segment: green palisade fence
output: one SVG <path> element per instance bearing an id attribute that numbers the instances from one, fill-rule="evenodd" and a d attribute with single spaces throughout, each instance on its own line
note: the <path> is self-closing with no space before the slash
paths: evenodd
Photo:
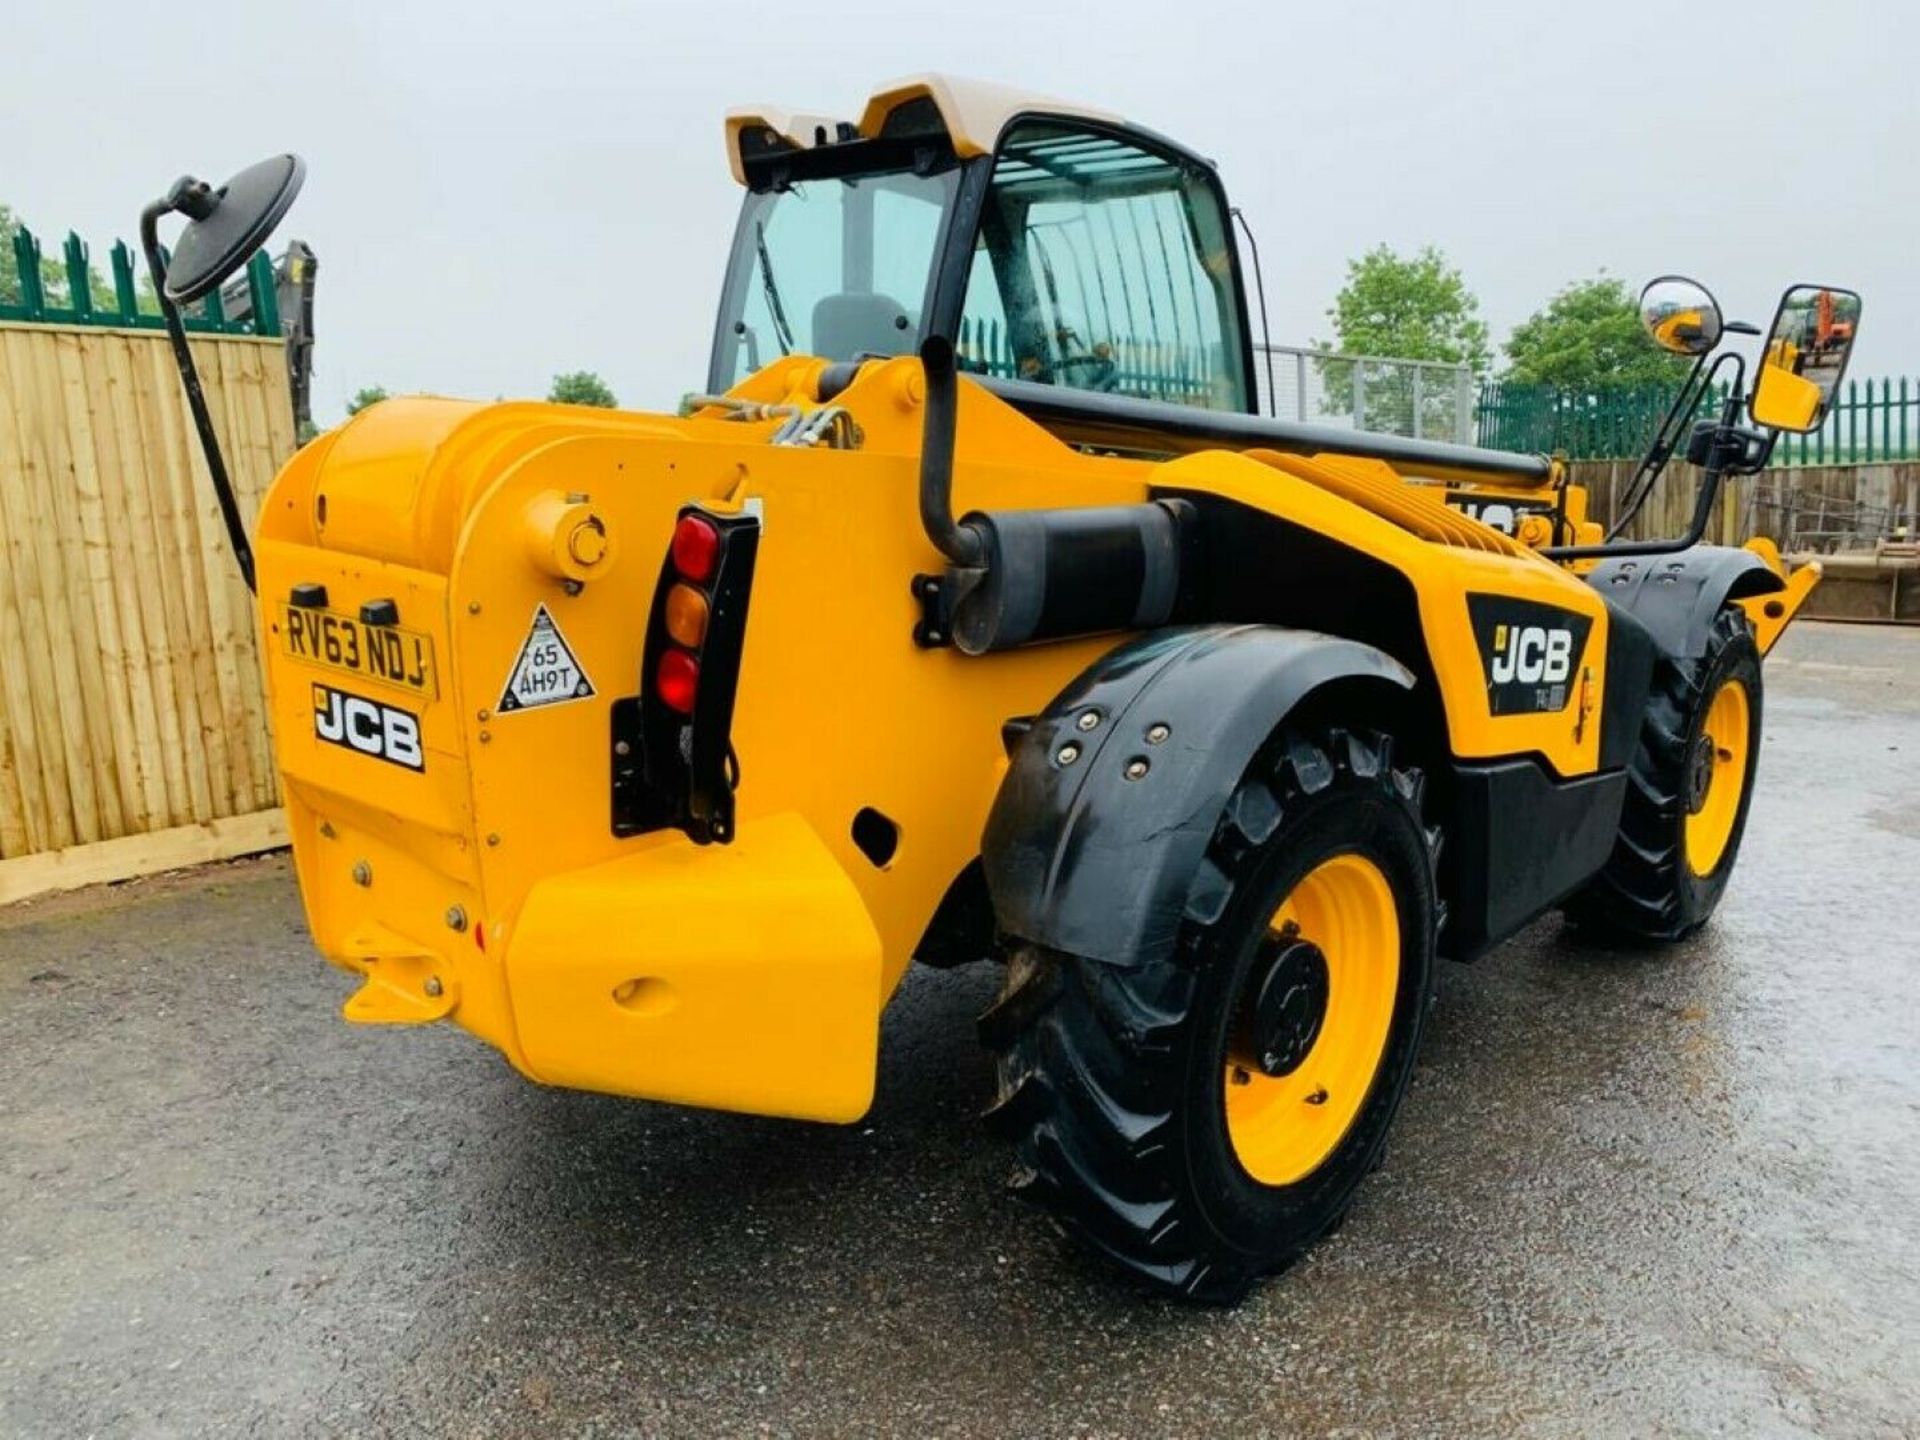
<path id="1" fill-rule="evenodd" d="M 1144 395 L 1164 399 L 1203 402 L 1214 392 L 1215 367 L 1207 347 L 1117 339 L 1106 348 L 1115 366 L 1110 385 L 1114 393 Z M 957 349 L 961 366 L 969 372 L 1016 379 L 1020 374 L 1011 338 L 997 320 L 962 318 Z"/>
<path id="2" fill-rule="evenodd" d="M 1676 392 L 1666 387 L 1627 388 L 1593 393 L 1570 392 L 1551 387 L 1492 382 L 1482 388 L 1476 409 L 1478 443 L 1493 448 L 1531 453 L 1558 453 L 1574 460 L 1632 458 L 1643 452 Z M 1847 381 L 1820 429 L 1808 435 L 1781 435 L 1774 453 L 1774 465 L 1816 465 L 1868 463 L 1920 458 L 1920 381 L 1901 377 Z M 1696 414 L 1710 417 L 1724 401 L 1724 390 L 1711 392 Z"/>
<path id="3" fill-rule="evenodd" d="M 43 280 L 43 245 L 23 226 L 14 233 L 11 242 L 19 279 L 17 293 L 0 293 L 0 321 L 154 329 L 165 328 L 158 312 L 140 308 L 132 253 L 123 242 L 116 242 L 110 253 L 111 280 L 103 282 L 111 293 L 94 294 L 95 276 L 87 247 L 77 234 L 69 233 L 62 249 L 66 283 L 65 303 L 54 303 Z M 272 265 L 263 251 L 255 253 L 245 270 L 254 318 L 234 321 L 226 316 L 218 288 L 197 305 L 182 311 L 184 327 L 191 332 L 277 336 L 281 333 Z"/>

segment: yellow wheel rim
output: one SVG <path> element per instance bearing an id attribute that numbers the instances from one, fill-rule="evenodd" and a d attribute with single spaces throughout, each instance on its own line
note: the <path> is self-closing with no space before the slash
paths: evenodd
<path id="1" fill-rule="evenodd" d="M 1743 683 L 1730 678 L 1713 694 L 1695 752 L 1689 756 L 1687 810 L 1683 837 L 1689 869 L 1697 876 L 1711 875 L 1724 858 L 1738 815 L 1747 775 L 1750 739 L 1749 696 Z"/>
<path id="2" fill-rule="evenodd" d="M 1269 921 L 1270 941 L 1305 940 L 1324 958 L 1324 1012 L 1303 1056 L 1286 1074 L 1264 1074 L 1253 1055 L 1240 1053 L 1246 1039 L 1230 1039 L 1223 1085 L 1228 1136 L 1240 1164 L 1255 1181 L 1279 1187 L 1300 1181 L 1325 1162 L 1350 1129 L 1370 1093 L 1392 1025 L 1399 980 L 1400 927 L 1391 885 L 1376 864 L 1357 854 L 1341 854 L 1321 863 L 1298 883 Z M 1237 1005 L 1235 1037 L 1245 1037 L 1244 1019 L 1264 970 L 1257 961 Z"/>

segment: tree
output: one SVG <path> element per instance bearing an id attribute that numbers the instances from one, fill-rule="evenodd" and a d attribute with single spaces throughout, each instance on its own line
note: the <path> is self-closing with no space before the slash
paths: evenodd
<path id="1" fill-rule="evenodd" d="M 351 417 L 370 406 L 390 398 L 388 392 L 381 386 L 367 386 L 357 391 L 347 405 L 347 414 Z"/>
<path id="2" fill-rule="evenodd" d="M 24 226 L 8 205 L 0 202 L 0 303 L 21 304 L 23 297 L 14 246 L 14 236 Z M 64 293 L 65 281 L 64 267 L 43 253 L 39 264 L 43 290 L 50 300 Z"/>
<path id="3" fill-rule="evenodd" d="M 1486 325 L 1478 318 L 1478 302 L 1461 275 L 1437 248 L 1428 246 L 1406 259 L 1383 243 L 1348 264 L 1348 277 L 1327 315 L 1333 322 L 1337 338 L 1335 345 L 1315 344 L 1347 352 L 1403 359 L 1467 363 L 1477 375 L 1485 371 L 1490 360 Z"/>
<path id="4" fill-rule="evenodd" d="M 1383 243 L 1348 263 L 1347 279 L 1327 314 L 1335 327 L 1335 342 L 1315 341 L 1317 348 L 1385 358 L 1465 364 L 1476 378 L 1489 368 L 1490 355 L 1486 325 L 1478 316 L 1478 302 L 1459 273 L 1433 245 L 1405 258 Z M 1448 436 L 1456 427 L 1458 409 L 1453 389 L 1442 377 L 1420 375 L 1412 366 L 1375 366 L 1323 356 L 1316 363 L 1325 393 L 1321 402 L 1322 413 L 1350 415 L 1364 429 Z"/>
<path id="5" fill-rule="evenodd" d="M 1583 394 L 1619 388 L 1676 385 L 1684 375 L 1689 361 L 1661 350 L 1642 328 L 1637 302 L 1621 280 L 1603 275 L 1567 284 L 1544 307 L 1514 329 L 1504 348 L 1510 364 L 1502 379 L 1516 383 L 1544 385 Z"/>
<path id="6" fill-rule="evenodd" d="M 609 409 L 617 407 L 617 400 L 607 383 L 594 372 L 582 370 L 555 375 L 548 397 L 549 402 L 590 406 Z"/>

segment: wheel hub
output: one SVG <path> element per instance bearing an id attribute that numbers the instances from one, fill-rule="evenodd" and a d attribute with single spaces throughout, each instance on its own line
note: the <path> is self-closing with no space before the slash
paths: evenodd
<path id="1" fill-rule="evenodd" d="M 1263 965 L 1251 1008 L 1248 1049 L 1256 1066 L 1266 1076 L 1278 1078 L 1294 1072 L 1312 1050 L 1326 1018 L 1329 994 L 1329 970 L 1324 954 L 1312 942 L 1294 937 L 1274 937 L 1269 941 L 1256 965 Z"/>
<path id="2" fill-rule="evenodd" d="M 1689 814 L 1699 814 L 1703 808 L 1711 786 L 1716 760 L 1716 746 L 1710 734 L 1702 733 L 1696 741 L 1689 758 L 1687 800 Z"/>

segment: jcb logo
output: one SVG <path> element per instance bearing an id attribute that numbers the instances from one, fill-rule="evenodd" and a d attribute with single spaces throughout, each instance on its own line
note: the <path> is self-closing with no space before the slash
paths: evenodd
<path id="1" fill-rule="evenodd" d="M 1493 683 L 1557 684 L 1569 679 L 1572 667 L 1573 633 L 1565 627 L 1511 626 L 1502 624 L 1496 627 L 1493 658 L 1488 671 Z"/>
<path id="2" fill-rule="evenodd" d="M 1479 594 L 1467 596 L 1470 619 L 1484 668 L 1490 712 L 1494 715 L 1557 713 L 1566 708 L 1573 688 L 1570 683 L 1583 652 L 1592 622 L 1589 616 L 1554 606 L 1503 596 Z"/>
<path id="3" fill-rule="evenodd" d="M 418 717 L 411 713 L 322 685 L 313 685 L 314 731 L 317 739 L 416 771 L 425 770 Z"/>
<path id="4" fill-rule="evenodd" d="M 1536 515 L 1550 517 L 1554 514 L 1554 507 L 1535 503 L 1480 499 L 1456 491 L 1447 495 L 1447 505 L 1507 536 L 1517 536 L 1523 519 Z"/>

